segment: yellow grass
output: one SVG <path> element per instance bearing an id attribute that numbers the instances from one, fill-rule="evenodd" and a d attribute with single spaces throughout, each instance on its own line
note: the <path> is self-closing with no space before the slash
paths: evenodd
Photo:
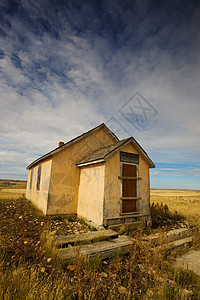
<path id="1" fill-rule="evenodd" d="M 15 189 L 7 188 L 9 189 L 4 188 L 6 189 L 2 188 L 4 189 L 0 189 L 0 199 L 16 199 L 26 194 L 26 189 Z"/>
<path id="2" fill-rule="evenodd" d="M 27 188 L 26 187 L 27 182 L 23 180 L 6 180 L 0 179 L 0 188 L 21 188 L 19 189 L 23 188 Z"/>
<path id="3" fill-rule="evenodd" d="M 177 211 L 177 212 L 182 214 L 191 222 L 200 224 L 200 190 L 174 190 L 162 189 L 158 190 L 156 189 L 152 189 L 150 193 L 151 204 L 152 203 L 160 203 L 167 204 L 169 208 L 172 212 Z"/>
<path id="4" fill-rule="evenodd" d="M 17 199 L 22 196 L 26 194 L 26 186 L 27 182 L 22 180 L 8 180 L 0 179 L 0 199 L 7 199 L 5 200 L 12 199 Z"/>

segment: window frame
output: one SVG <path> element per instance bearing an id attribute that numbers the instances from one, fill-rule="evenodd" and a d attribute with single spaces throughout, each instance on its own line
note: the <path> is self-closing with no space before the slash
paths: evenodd
<path id="1" fill-rule="evenodd" d="M 42 169 L 41 171 L 42 168 L 42 164 L 39 164 L 38 166 L 37 175 L 36 190 L 39 191 L 40 191 L 40 187 L 41 188 L 40 186 L 41 184 L 41 177 L 42 171 L 41 173 Z"/>
<path id="2" fill-rule="evenodd" d="M 33 176 L 34 170 L 35 169 L 31 168 L 30 173 L 30 178 L 29 189 L 32 190 L 33 188 Z"/>

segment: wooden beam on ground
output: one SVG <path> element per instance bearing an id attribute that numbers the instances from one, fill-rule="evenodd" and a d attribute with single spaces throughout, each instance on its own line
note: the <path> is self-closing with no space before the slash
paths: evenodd
<path id="1" fill-rule="evenodd" d="M 118 236 L 120 237 L 114 239 L 111 241 L 106 241 L 93 243 L 85 245 L 76 246 L 72 247 L 59 249 L 61 259 L 65 262 L 69 262 L 72 259 L 76 257 L 76 255 L 80 254 L 87 257 L 92 258 L 96 256 L 96 255 L 103 259 L 107 258 L 113 255 L 115 252 L 124 253 L 128 251 L 133 242 L 126 236 Z"/>
<path id="2" fill-rule="evenodd" d="M 58 247 L 62 248 L 62 246 L 67 246 L 68 244 L 72 245 L 77 244 L 81 244 L 98 241 L 101 240 L 106 240 L 110 238 L 116 238 L 118 237 L 118 233 L 112 230 L 108 229 L 108 230 L 97 231 L 86 233 L 76 234 L 72 234 L 64 236 L 59 236 L 54 238 L 54 241 Z"/>

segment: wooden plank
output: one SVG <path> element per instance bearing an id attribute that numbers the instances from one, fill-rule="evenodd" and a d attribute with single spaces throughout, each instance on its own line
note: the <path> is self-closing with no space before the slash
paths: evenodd
<path id="1" fill-rule="evenodd" d="M 124 225 L 132 223 L 136 223 L 134 222 L 139 221 L 142 219 L 140 218 L 145 218 L 150 215 L 146 214 L 141 214 L 137 213 L 139 214 L 129 215 L 131 214 L 125 215 L 127 214 L 118 217 L 116 218 L 110 218 L 106 219 L 107 224 L 106 222 L 106 224 L 110 227 L 108 228 L 115 230 L 115 228 L 110 226 L 113 225 Z"/>
<path id="2" fill-rule="evenodd" d="M 139 217 L 148 216 L 148 214 L 141 214 L 137 213 L 139 214 L 134 214 L 130 215 L 130 214 L 127 215 L 125 214 L 121 216 L 114 218 L 110 218 L 106 219 L 107 221 L 111 220 L 122 219 L 127 219 Z"/>
<path id="3" fill-rule="evenodd" d="M 126 162 L 139 164 L 139 156 L 140 155 L 131 153 L 123 152 L 121 150 L 120 155 L 120 161 L 122 162 Z"/>
<path id="4" fill-rule="evenodd" d="M 121 219 L 132 218 L 139 217 L 148 216 L 148 214 L 142 214 L 136 213 L 130 214 L 132 213 L 126 213 L 128 214 L 124 214 L 121 216 L 108 218 L 106 219 L 107 221 L 112 220 Z"/>
<path id="5" fill-rule="evenodd" d="M 56 246 L 60 246 L 64 245 L 67 246 L 68 244 L 83 243 L 93 242 L 93 241 L 101 239 L 104 240 L 111 238 L 116 238 L 118 237 L 118 233 L 112 230 L 108 229 L 108 230 L 97 231 L 86 233 L 78 234 L 72 234 L 64 236 L 59 236 L 54 239 L 54 242 L 58 245 Z"/>
<path id="6" fill-rule="evenodd" d="M 133 229 L 131 230 L 138 228 L 140 225 L 141 227 L 142 221 L 135 221 L 133 222 L 121 224 L 117 224 L 109 225 L 110 228 L 114 230 L 121 230 L 119 229 L 123 226 L 126 226 L 128 228 Z"/>
<path id="7" fill-rule="evenodd" d="M 143 198 L 139 197 L 120 197 L 121 200 L 130 200 L 135 199 L 140 200 Z"/>
<path id="8" fill-rule="evenodd" d="M 107 241 L 97 242 L 93 244 L 81 245 L 68 248 L 64 248 L 59 250 L 59 251 L 61 255 L 65 253 L 75 253 L 79 250 L 81 250 L 81 253 L 86 253 L 93 254 L 91 253 L 101 252 L 103 248 L 103 250 L 109 249 L 115 247 L 115 248 L 124 244 L 124 242 L 130 244 L 130 242 L 126 236 L 125 238 L 120 236 L 120 237 L 116 239 L 111 241 Z"/>
<path id="9" fill-rule="evenodd" d="M 120 213 L 120 216 L 122 216 L 126 217 L 127 215 L 127 217 L 132 216 L 136 216 L 140 214 L 138 211 L 134 211 L 136 212 L 122 213 Z"/>
<path id="10" fill-rule="evenodd" d="M 122 204 L 122 213 L 126 213 L 135 212 L 136 210 L 136 201 L 135 197 L 137 197 L 137 180 L 133 179 L 123 179 L 122 182 L 122 198 L 120 199 L 123 199 Z M 125 164 L 124 162 L 122 170 L 122 176 L 125 177 L 137 177 L 137 169 L 136 165 Z"/>
<path id="11" fill-rule="evenodd" d="M 166 244 L 166 247 L 176 248 L 187 245 L 188 244 L 192 242 L 193 238 L 192 236 L 188 237 L 183 239 L 177 240 L 167 243 L 163 244 L 162 246 L 160 245 L 155 247 L 155 249 L 159 249 L 164 247 Z"/>
<path id="12" fill-rule="evenodd" d="M 97 243 L 84 245 L 79 246 L 75 246 L 70 248 L 64 248 L 59 250 L 61 259 L 64 261 L 67 261 L 73 258 L 79 253 L 82 255 L 86 256 L 93 257 L 97 255 L 103 259 L 108 257 L 114 253 L 116 251 L 122 252 L 127 251 L 129 246 L 132 245 L 132 241 L 130 240 L 125 236 L 121 236 L 111 241 L 95 242 Z"/>
<path id="13" fill-rule="evenodd" d="M 129 179 L 136 180 L 140 180 L 143 178 L 141 177 L 134 177 L 122 176 L 118 176 L 118 179 Z"/>

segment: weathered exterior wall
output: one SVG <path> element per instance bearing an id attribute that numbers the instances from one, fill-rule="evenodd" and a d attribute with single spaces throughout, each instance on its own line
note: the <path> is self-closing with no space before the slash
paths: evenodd
<path id="1" fill-rule="evenodd" d="M 78 205 L 77 214 L 93 222 L 98 225 L 103 225 L 103 216 L 104 194 L 104 189 L 105 169 L 105 165 L 97 164 L 99 165 L 92 165 L 87 167 L 81 168 L 80 175 L 80 183 L 78 197 Z"/>
<path id="2" fill-rule="evenodd" d="M 30 185 L 31 169 L 29 170 L 28 177 L 26 193 L 26 198 L 30 200 L 40 209 L 46 214 L 47 210 L 48 199 L 51 170 L 52 160 L 44 161 L 41 165 L 41 173 L 40 186 L 40 190 L 37 190 L 37 183 L 38 169 L 38 165 L 33 168 L 32 183 L 32 187 L 30 190 Z"/>
<path id="3" fill-rule="evenodd" d="M 107 135 L 103 129 L 99 130 L 94 132 L 90 135 L 66 148 L 53 156 L 52 167 L 52 172 L 50 186 L 50 190 L 47 213 L 49 214 L 66 213 L 77 213 L 78 195 L 79 181 L 80 169 L 76 165 L 77 162 L 82 159 L 96 150 L 100 147 L 114 143 L 110 136 Z"/>
<path id="4" fill-rule="evenodd" d="M 117 176 L 120 176 L 120 156 L 119 152 L 118 152 L 114 154 L 106 161 L 105 174 L 105 181 L 104 202 L 104 220 L 109 217 L 116 217 L 120 215 L 120 181 Z"/>
<path id="5" fill-rule="evenodd" d="M 121 180 L 117 178 L 121 175 L 120 152 L 121 151 L 130 153 L 139 154 L 137 150 L 130 144 L 128 144 L 119 151 L 113 155 L 106 161 L 105 178 L 105 199 L 104 216 L 104 220 L 107 218 L 120 216 L 121 210 L 121 204 L 120 200 L 121 194 Z M 138 197 L 141 197 L 142 199 L 136 201 L 136 207 L 137 211 L 141 213 L 150 215 L 149 204 L 150 199 L 149 194 L 150 190 L 149 177 L 149 167 L 147 163 L 140 154 L 139 156 L 138 177 L 142 177 L 142 180 L 138 180 L 138 191 L 139 189 Z"/>

